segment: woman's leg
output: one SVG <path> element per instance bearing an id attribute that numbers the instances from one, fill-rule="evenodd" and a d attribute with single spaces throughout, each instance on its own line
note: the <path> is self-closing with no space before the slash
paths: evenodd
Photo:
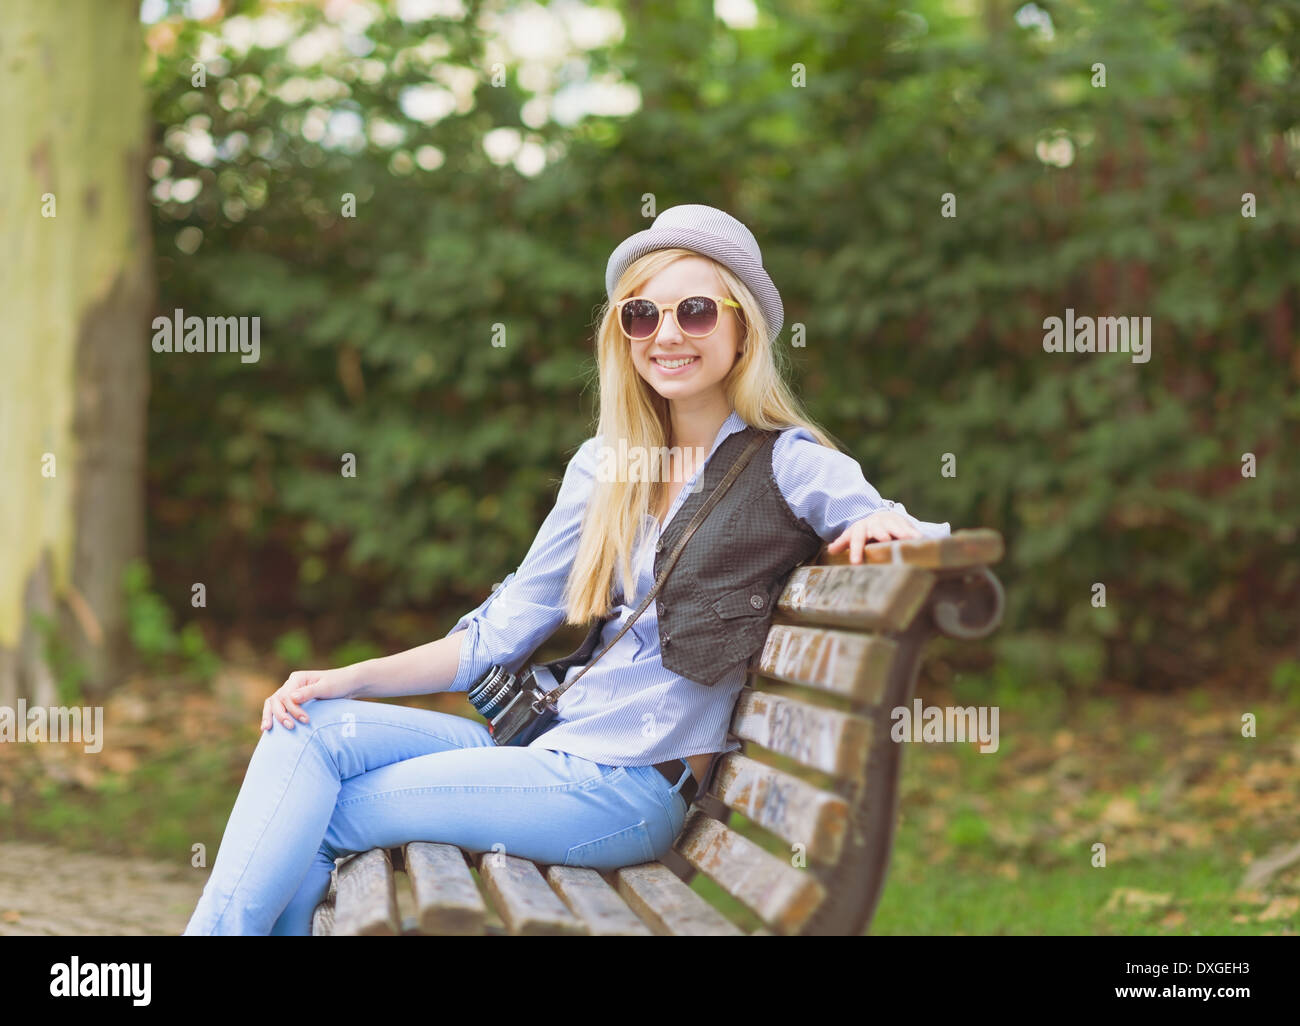
<path id="1" fill-rule="evenodd" d="M 290 730 L 277 722 L 259 739 L 231 814 L 210 877 L 184 934 L 268 934 L 310 870 L 318 875 L 320 846 L 344 781 L 395 762 L 466 747 L 495 748 L 484 723 L 454 715 L 378 702 L 339 699 L 309 701 L 303 705 L 311 720 Z"/>
<path id="2" fill-rule="evenodd" d="M 274 927 L 277 934 L 309 934 L 312 912 L 325 895 L 335 857 L 420 840 L 453 844 L 472 852 L 495 850 L 547 864 L 564 864 L 606 869 L 655 860 L 668 849 L 682 825 L 685 806 L 668 781 L 652 768 L 602 765 L 571 754 L 541 748 L 479 746 L 415 757 L 355 776 L 344 781 L 314 864 Z"/>

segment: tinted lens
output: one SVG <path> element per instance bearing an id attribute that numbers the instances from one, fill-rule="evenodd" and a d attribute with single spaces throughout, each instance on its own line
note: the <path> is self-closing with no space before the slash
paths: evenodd
<path id="1" fill-rule="evenodd" d="M 712 298 L 700 296 L 683 299 L 678 305 L 676 311 L 677 323 L 682 332 L 691 335 L 701 336 L 709 334 L 716 327 L 718 316 L 718 307 Z"/>
<path id="2" fill-rule="evenodd" d="M 658 309 L 652 301 L 637 299 L 624 304 L 622 308 L 621 317 L 623 330 L 631 337 L 638 339 L 647 338 L 655 332 L 659 319 Z"/>

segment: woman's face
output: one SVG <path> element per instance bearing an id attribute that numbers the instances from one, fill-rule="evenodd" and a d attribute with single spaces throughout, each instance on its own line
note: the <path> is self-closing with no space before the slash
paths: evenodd
<path id="1" fill-rule="evenodd" d="M 707 337 L 695 338 L 681 333 L 674 312 L 664 312 L 657 334 L 645 340 L 622 340 L 630 347 L 632 359 L 638 373 L 662 396 L 671 401 L 707 399 L 713 391 L 722 392 L 721 382 L 733 365 L 743 341 L 743 334 L 737 308 L 720 305 L 717 328 Z M 661 307 L 691 296 L 726 296 L 727 292 L 710 262 L 700 257 L 684 257 L 659 272 L 636 291 L 637 296 L 652 300 Z"/>

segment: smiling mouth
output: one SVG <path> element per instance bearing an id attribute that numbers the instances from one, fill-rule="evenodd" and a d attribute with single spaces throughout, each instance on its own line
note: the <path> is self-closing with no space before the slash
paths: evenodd
<path id="1" fill-rule="evenodd" d="M 698 360 L 698 356 L 671 359 L 661 358 L 652 358 L 653 362 L 668 369 L 674 369 L 685 366 Z"/>

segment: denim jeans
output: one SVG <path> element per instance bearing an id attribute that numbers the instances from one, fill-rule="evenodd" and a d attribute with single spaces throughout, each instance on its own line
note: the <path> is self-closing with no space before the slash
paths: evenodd
<path id="1" fill-rule="evenodd" d="M 337 699 L 309 701 L 302 706 L 311 721 L 287 728 L 276 719 L 257 744 L 225 830 L 213 868 L 184 935 L 310 935 L 312 912 L 326 895 L 335 857 L 418 840 L 454 844 L 472 852 L 498 850 L 542 863 L 609 869 L 658 859 L 668 851 L 682 827 L 688 807 L 679 792 L 690 771 L 685 763 L 675 785 L 651 766 L 614 766 L 539 747 L 496 746 L 483 722 L 450 714 L 371 701 Z"/>

